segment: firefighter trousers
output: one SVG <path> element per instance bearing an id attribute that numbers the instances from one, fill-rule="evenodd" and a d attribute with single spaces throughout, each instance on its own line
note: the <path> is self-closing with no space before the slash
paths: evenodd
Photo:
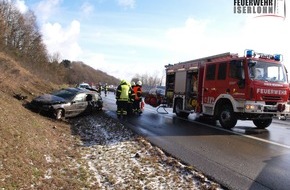
<path id="1" fill-rule="evenodd" d="M 117 100 L 117 114 L 118 116 L 125 115 L 123 116 L 127 115 L 128 101 L 121 101 Z"/>
<path id="2" fill-rule="evenodd" d="M 133 111 L 136 113 L 141 113 L 142 112 L 141 109 L 141 103 L 142 99 L 138 99 L 140 100 L 134 100 L 133 105 Z"/>

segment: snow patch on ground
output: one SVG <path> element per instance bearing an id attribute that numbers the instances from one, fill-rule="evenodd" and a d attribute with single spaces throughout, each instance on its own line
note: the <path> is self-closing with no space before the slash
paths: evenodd
<path id="1" fill-rule="evenodd" d="M 193 167 L 182 164 L 180 161 L 168 155 L 159 148 L 153 145 L 145 139 L 133 133 L 130 129 L 113 119 L 108 117 L 104 114 L 96 115 L 84 117 L 72 120 L 74 132 L 80 136 L 82 146 L 81 151 L 82 157 L 86 164 L 86 168 L 90 173 L 91 177 L 89 183 L 94 186 L 100 189 L 176 189 L 215 189 L 219 190 L 223 189 L 220 185 L 210 180 L 200 172 L 196 171 Z"/>

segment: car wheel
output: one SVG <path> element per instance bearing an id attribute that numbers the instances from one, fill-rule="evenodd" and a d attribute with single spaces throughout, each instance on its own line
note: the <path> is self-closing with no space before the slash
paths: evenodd
<path id="1" fill-rule="evenodd" d="M 60 120 L 64 117 L 64 110 L 62 109 L 57 109 L 55 112 L 55 119 Z"/>

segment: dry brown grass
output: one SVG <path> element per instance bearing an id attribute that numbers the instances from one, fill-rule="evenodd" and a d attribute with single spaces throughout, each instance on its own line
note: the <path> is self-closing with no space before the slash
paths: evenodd
<path id="1" fill-rule="evenodd" d="M 87 187 L 86 180 L 82 181 L 81 179 L 86 179 L 86 171 L 73 166 L 80 162 L 78 152 L 76 145 L 77 137 L 71 136 L 70 127 L 66 122 L 58 122 L 48 118 L 41 116 L 26 109 L 24 105 L 34 97 L 39 94 L 50 91 L 57 86 L 48 84 L 36 78 L 20 66 L 10 58 L 0 53 L 0 131 L 0 189 L 30 189 L 34 187 L 38 189 L 57 189 L 63 187 L 67 188 L 72 187 L 76 188 L 81 187 Z M 20 94 L 28 98 L 22 102 L 12 97 L 16 94 Z M 53 172 L 53 178 L 48 177 Z"/>
<path id="2" fill-rule="evenodd" d="M 78 175 L 84 175 L 78 168 L 72 169 L 71 164 L 78 161 L 77 149 L 74 149 L 76 143 L 70 133 L 69 126 L 65 123 L 57 122 L 48 118 L 42 117 L 24 108 L 19 101 L 0 91 L 0 109 L 1 113 L 0 120 L 0 142 L 1 146 L 0 153 L 0 188 L 11 189 L 27 188 L 29 189 L 32 184 L 39 188 L 47 189 L 53 184 L 59 187 L 79 186 L 78 184 L 83 187 L 85 182 L 79 182 Z M 53 172 L 54 178 L 50 180 L 45 178 L 49 171 Z M 37 185 L 41 182 L 41 186 Z"/>

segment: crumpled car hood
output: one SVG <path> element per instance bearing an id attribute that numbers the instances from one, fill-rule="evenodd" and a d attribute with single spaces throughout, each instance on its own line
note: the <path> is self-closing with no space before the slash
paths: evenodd
<path id="1" fill-rule="evenodd" d="M 43 103 L 44 104 L 51 104 L 66 103 L 67 101 L 67 100 L 58 96 L 56 96 L 49 94 L 44 94 L 44 95 L 36 97 L 34 100 L 34 101 Z"/>

